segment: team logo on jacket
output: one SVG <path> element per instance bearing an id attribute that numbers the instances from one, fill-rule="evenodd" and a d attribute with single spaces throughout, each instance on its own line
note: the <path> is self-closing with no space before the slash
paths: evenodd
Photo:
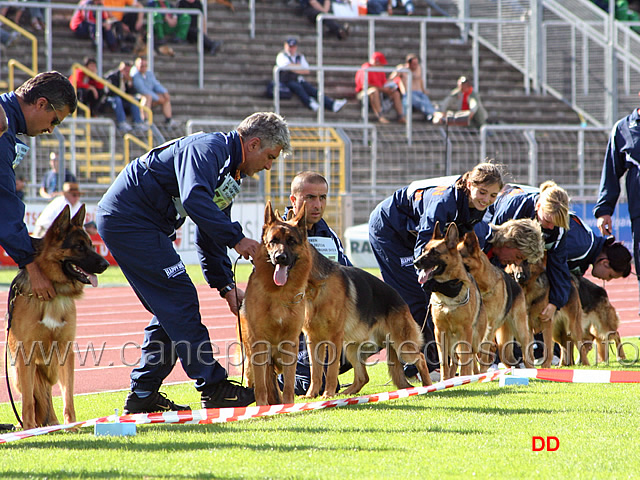
<path id="1" fill-rule="evenodd" d="M 186 269 L 182 261 L 181 261 L 176 264 L 172 266 L 163 269 L 168 278 L 173 278 L 181 274 L 186 273 Z"/>
<path id="2" fill-rule="evenodd" d="M 413 266 L 413 260 L 414 260 L 413 256 L 408 256 L 410 257 L 400 257 L 400 263 L 401 267 Z"/>

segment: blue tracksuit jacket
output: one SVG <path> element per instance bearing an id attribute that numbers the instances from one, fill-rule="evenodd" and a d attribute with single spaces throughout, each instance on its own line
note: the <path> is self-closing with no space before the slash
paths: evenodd
<path id="1" fill-rule="evenodd" d="M 633 220 L 640 217 L 640 126 L 640 115 L 636 109 L 628 116 L 619 120 L 612 129 L 607 148 L 601 178 L 598 200 L 594 209 L 595 218 L 605 215 L 612 215 L 620 193 L 620 178 L 626 173 L 626 185 L 630 218 Z"/>
<path id="2" fill-rule="evenodd" d="M 15 136 L 26 131 L 26 122 L 15 93 L 12 92 L 0 95 L 0 103 L 5 111 L 8 121 L 8 130 L 0 138 L 0 205 L 2 205 L 2 221 L 0 221 L 0 244 L 11 258 L 22 268 L 33 261 L 35 254 L 27 228 L 24 222 L 25 206 L 16 193 L 15 173 L 14 169 L 22 160 L 29 148 Z"/>
<path id="3" fill-rule="evenodd" d="M 230 214 L 232 195 L 225 195 L 225 189 L 231 192 L 234 177 L 243 158 L 241 141 L 238 132 L 224 133 L 200 133 L 174 140 L 152 150 L 128 165 L 119 176 L 99 203 L 99 207 L 111 216 L 118 217 L 122 226 L 152 226 L 171 236 L 182 223 L 185 212 L 196 225 L 195 242 L 205 278 L 211 287 L 221 288 L 233 281 L 230 261 L 225 247 L 233 248 L 244 236 L 240 223 L 231 221 Z M 176 203 L 179 199 L 184 212 L 179 215 Z"/>
<path id="4" fill-rule="evenodd" d="M 568 267 L 571 272 L 580 276 L 584 275 L 590 266 L 594 264 L 596 258 L 601 252 L 606 239 L 600 234 L 599 230 L 590 228 L 586 223 L 576 215 L 572 213 L 570 216 L 570 228 L 567 234 L 567 238 L 566 242 L 568 259 Z"/>
<path id="5" fill-rule="evenodd" d="M 571 287 L 571 279 L 567 261 L 566 231 L 562 228 L 556 227 L 552 229 L 542 229 L 543 237 L 547 254 L 547 273 L 550 284 L 550 296 L 549 301 L 559 309 L 563 307 L 568 301 Z M 518 187 L 507 186 L 492 206 L 488 208 L 484 218 L 485 222 L 500 225 L 511 219 L 529 218 L 537 219 L 535 206 L 540 194 L 536 193 L 526 193 Z"/>

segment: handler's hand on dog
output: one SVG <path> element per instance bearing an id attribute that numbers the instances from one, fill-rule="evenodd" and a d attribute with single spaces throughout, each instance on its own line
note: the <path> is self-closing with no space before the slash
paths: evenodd
<path id="1" fill-rule="evenodd" d="M 246 237 L 236 244 L 234 248 L 240 256 L 241 255 L 245 259 L 249 259 L 250 256 L 255 258 L 257 251 L 260 244 L 256 241 Z"/>
<path id="2" fill-rule="evenodd" d="M 542 311 L 540 314 L 540 320 L 543 322 L 551 321 L 557 309 L 557 307 L 553 304 L 549 303 Z"/>
<path id="3" fill-rule="evenodd" d="M 236 287 L 234 290 L 230 290 L 225 296 L 224 298 L 227 302 L 231 311 L 235 315 L 237 315 L 239 311 L 239 307 L 242 303 L 244 299 L 245 295 L 244 291 Z M 237 294 L 237 299 L 235 298 Z"/>
<path id="4" fill-rule="evenodd" d="M 610 215 L 603 215 L 597 219 L 597 226 L 601 233 L 606 236 L 608 235 L 612 235 L 612 220 Z"/>
<path id="5" fill-rule="evenodd" d="M 47 301 L 54 298 L 56 296 L 56 292 L 51 282 L 42 272 L 38 266 L 32 262 L 25 267 L 29 275 L 33 295 L 37 298 L 41 300 Z"/>

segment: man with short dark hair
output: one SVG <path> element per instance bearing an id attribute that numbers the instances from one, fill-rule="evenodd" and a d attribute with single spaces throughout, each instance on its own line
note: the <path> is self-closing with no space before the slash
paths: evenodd
<path id="1" fill-rule="evenodd" d="M 0 222 L 0 244 L 11 258 L 21 267 L 27 270 L 34 295 L 43 300 L 50 300 L 56 296 L 56 291 L 51 283 L 34 262 L 35 250 L 24 221 L 25 207 L 16 192 L 15 168 L 28 153 L 29 147 L 17 138 L 18 133 L 33 136 L 49 133 L 77 108 L 76 92 L 67 77 L 58 72 L 52 71 L 38 74 L 25 82 L 14 91 L 0 95 L 0 132 L 4 132 L 0 138 L 0 203 L 3 211 Z"/>

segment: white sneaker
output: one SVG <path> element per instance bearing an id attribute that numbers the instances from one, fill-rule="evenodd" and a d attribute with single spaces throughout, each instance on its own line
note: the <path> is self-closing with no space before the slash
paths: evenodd
<path id="1" fill-rule="evenodd" d="M 125 121 L 117 124 L 117 130 L 124 133 L 130 132 L 134 129 L 133 128 L 130 124 Z"/>
<path id="2" fill-rule="evenodd" d="M 147 123 L 143 122 L 136 122 L 138 123 L 134 123 L 133 128 L 136 131 L 141 132 L 145 132 L 149 129 L 149 125 Z"/>
<path id="3" fill-rule="evenodd" d="M 333 112 L 336 113 L 340 111 L 347 103 L 347 99 L 337 99 L 339 100 L 335 100 L 332 107 Z"/>
<path id="4" fill-rule="evenodd" d="M 309 108 L 315 112 L 317 112 L 319 108 L 319 105 L 315 99 L 311 98 L 310 99 Z"/>
<path id="5" fill-rule="evenodd" d="M 552 366 L 558 366 L 560 363 L 560 358 L 555 355 L 554 355 L 551 362 Z"/>
<path id="6" fill-rule="evenodd" d="M 439 370 L 435 370 L 429 373 L 432 383 L 435 383 L 440 382 L 441 378 L 440 372 Z"/>

